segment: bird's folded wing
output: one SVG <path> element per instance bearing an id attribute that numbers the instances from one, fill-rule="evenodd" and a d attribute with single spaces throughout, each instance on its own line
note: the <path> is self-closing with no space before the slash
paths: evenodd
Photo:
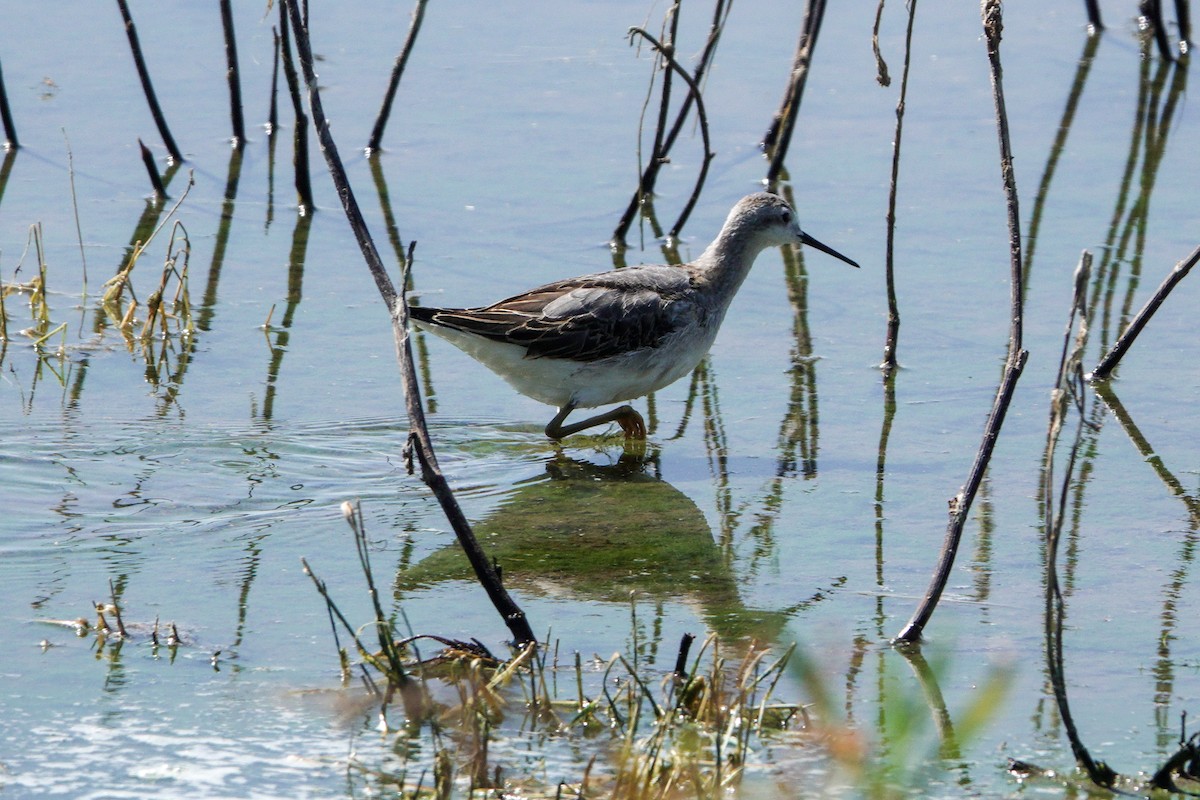
<path id="1" fill-rule="evenodd" d="M 427 322 L 526 347 L 528 358 L 563 358 L 581 361 L 592 361 L 658 345 L 660 341 L 678 327 L 685 312 L 678 302 L 688 289 L 689 279 L 682 270 L 648 267 L 639 267 L 552 283 L 483 308 L 427 310 Z"/>

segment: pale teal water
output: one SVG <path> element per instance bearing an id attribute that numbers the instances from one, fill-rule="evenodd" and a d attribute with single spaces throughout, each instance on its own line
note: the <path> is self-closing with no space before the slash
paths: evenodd
<path id="1" fill-rule="evenodd" d="M 152 384 L 140 350 L 92 332 L 97 293 L 120 262 L 148 192 L 134 141 L 156 142 L 114 7 L 69 2 L 0 26 L 0 58 L 23 143 L 0 201 L 0 278 L 11 283 L 31 223 L 43 226 L 54 321 L 69 323 L 67 359 L 39 363 L 19 337 L 4 351 L 0 412 L 0 588 L 8 634 L 1 663 L 0 792 L 6 795 L 250 797 L 355 795 L 380 784 L 368 771 L 397 768 L 391 739 L 377 736 L 370 712 L 346 711 L 324 610 L 298 562 L 306 556 L 354 619 L 366 622 L 368 606 L 339 502 L 362 498 L 380 576 L 417 564 L 452 541 L 435 503 L 401 464 L 405 427 L 388 323 L 314 152 L 317 198 L 300 285 L 287 275 L 295 225 L 288 126 L 276 147 L 272 197 L 267 140 L 256 126 L 244 154 L 227 242 L 218 237 L 229 150 L 219 19 L 214 8 L 143 4 L 133 7 L 163 106 L 189 161 L 170 187 L 177 197 L 191 168 L 198 181 L 179 213 L 192 241 L 191 291 L 206 321 L 180 379 Z M 830 8 L 789 161 L 805 228 L 865 265 L 861 271 L 806 253 L 816 432 L 797 453 L 787 448 L 795 339 L 778 255 L 765 254 L 736 301 L 710 358 L 708 391 L 677 438 L 689 394 L 686 380 L 656 396 L 653 474 L 690 524 L 705 524 L 746 613 L 790 611 L 780 639 L 810 648 L 845 713 L 875 741 L 885 699 L 920 692 L 912 673 L 887 646 L 924 590 L 945 523 L 945 502 L 964 480 L 1000 372 L 1007 327 L 1007 249 L 986 63 L 974 4 L 924 3 L 919 8 L 901 180 L 897 248 L 903 321 L 896 412 L 887 453 L 881 528 L 874 505 L 882 394 L 884 218 L 896 91 L 875 85 L 868 9 Z M 627 27 L 662 15 L 636 3 L 510 8 L 432 3 L 397 101 L 381 160 L 401 236 L 418 240 L 415 285 L 423 303 L 480 304 L 543 281 L 610 266 L 605 243 L 636 176 L 637 120 L 650 67 L 622 38 Z M 1026 346 L 1032 352 L 974 519 L 929 636 L 950 662 L 940 688 L 954 717 L 998 660 L 1017 669 L 1009 700 L 978 741 L 920 792 L 1001 796 L 1027 792 L 1002 770 L 1008 756 L 1067 771 L 1073 764 L 1047 685 L 1042 643 L 1043 577 L 1037 494 L 1049 396 L 1079 250 L 1104 247 L 1133 133 L 1141 60 L 1129 8 L 1114 5 L 1043 210 L 1028 290 Z M 1131 352 L 1113 388 L 1160 462 L 1146 456 L 1112 413 L 1103 414 L 1079 508 L 1080 526 L 1061 552 L 1068 619 L 1065 667 L 1076 721 L 1093 752 L 1123 772 L 1152 771 L 1174 748 L 1180 710 L 1200 714 L 1200 664 L 1192 561 L 1198 522 L 1155 469 L 1161 463 L 1195 505 L 1197 477 L 1196 277 L 1185 280 Z M 555 450 L 538 432 L 551 413 L 438 341 L 428 343 L 437 447 L 469 517 L 485 526 L 553 477 Z M 764 170 L 755 147 L 780 96 L 801 13 L 786 4 L 736 5 L 705 94 L 718 158 L 680 249 L 695 255 Z M 1006 3 L 1003 53 L 1024 233 L 1084 42 L 1080 9 Z M 409 11 L 383 5 L 312 11 L 322 88 L 342 151 L 381 248 L 387 239 L 367 163 L 359 156 Z M 1134 308 L 1200 237 L 1195 189 L 1200 149 L 1194 108 L 1179 95 L 1140 227 L 1113 283 L 1116 310 Z M 562 651 L 607 654 L 633 647 L 629 607 L 577 588 L 512 579 L 536 632 L 551 631 Z M 500 651 L 508 634 L 474 585 L 450 580 L 403 592 L 402 607 L 414 630 L 482 641 Z M 175 621 L 188 642 L 173 662 L 136 637 L 115 653 L 43 621 L 87 616 L 114 581 L 128 622 Z M 638 605 L 642 657 L 669 668 L 680 634 L 711 625 L 712 600 L 685 583 L 675 598 L 646 594 Z M 587 759 L 559 740 L 513 737 L 493 753 L 507 774 L 576 781 Z M 237 17 L 248 123 L 265 118 L 271 35 L 256 6 Z M 824 779 L 807 751 L 774 748 L 750 781 L 755 793 L 821 792 Z M 658 209 L 668 223 L 690 190 L 699 141 L 685 140 L 659 183 Z M 84 300 L 62 128 L 70 139 L 89 277 Z M 898 77 L 904 21 L 899 6 L 886 11 L 883 53 Z M 621 455 L 617 444 L 567 446 L 567 457 L 605 467 Z M 133 279 L 144 300 L 167 245 L 157 241 Z M 687 8 L 684 54 L 697 52 L 709 10 Z M 23 298 L 9 296 L 10 334 L 29 323 Z M 1116 324 L 1095 321 L 1089 362 Z M 629 261 L 660 257 L 653 242 Z"/>

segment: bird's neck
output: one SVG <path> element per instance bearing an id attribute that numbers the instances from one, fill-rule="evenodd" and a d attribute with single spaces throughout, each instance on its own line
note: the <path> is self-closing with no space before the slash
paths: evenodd
<path id="1" fill-rule="evenodd" d="M 721 235 L 711 243 L 694 263 L 697 270 L 697 282 L 703 284 L 707 291 L 727 304 L 740 287 L 747 276 L 756 258 L 765 247 L 740 231 L 733 232 L 723 231 Z"/>

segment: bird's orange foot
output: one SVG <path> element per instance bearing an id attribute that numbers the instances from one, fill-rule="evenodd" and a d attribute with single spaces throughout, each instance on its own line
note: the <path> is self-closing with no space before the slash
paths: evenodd
<path id="1" fill-rule="evenodd" d="M 626 405 L 617 410 L 621 413 L 616 420 L 624 432 L 626 440 L 645 440 L 647 436 L 647 429 L 644 419 L 633 407 Z"/>

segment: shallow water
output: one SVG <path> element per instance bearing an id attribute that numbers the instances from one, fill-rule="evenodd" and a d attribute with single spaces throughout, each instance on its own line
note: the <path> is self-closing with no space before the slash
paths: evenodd
<path id="1" fill-rule="evenodd" d="M 197 181 L 177 212 L 191 241 L 190 288 L 200 326 L 192 340 L 129 346 L 97 310 L 101 285 L 123 261 L 148 192 L 134 141 L 157 143 L 115 9 L 77 2 L 22 12 L 22 23 L 0 27 L 0 58 L 22 141 L 0 196 L 0 277 L 8 284 L 36 274 L 32 254 L 15 274 L 30 224 L 42 223 L 52 321 L 69 326 L 41 358 L 15 335 L 0 363 L 0 590 L 8 631 L 0 728 L 0 785 L 6 795 L 250 797 L 353 795 L 388 786 L 381 774 L 429 762 L 430 745 L 376 734 L 374 712 L 341 684 L 324 606 L 299 564 L 306 558 L 352 620 L 367 622 L 370 608 L 340 502 L 361 498 L 376 571 L 413 631 L 482 642 L 502 654 L 509 633 L 453 557 L 453 537 L 435 502 L 402 461 L 407 428 L 387 318 L 314 151 L 318 213 L 298 225 L 290 172 L 290 120 L 273 148 L 258 126 L 232 172 L 219 19 L 211 8 L 135 3 L 133 11 L 167 117 L 189 158 L 169 187 L 177 200 L 192 169 Z M 649 670 L 669 670 L 684 631 L 797 641 L 819 664 L 838 711 L 874 743 L 891 735 L 881 719 L 897 698 L 927 697 L 915 670 L 889 645 L 926 587 L 946 523 L 946 503 L 966 477 L 1002 369 L 1008 322 L 1008 248 L 987 66 L 975 6 L 933 1 L 919 5 L 904 137 L 896 248 L 902 326 L 895 404 L 878 481 L 885 398 L 882 379 L 884 221 L 897 89 L 877 86 L 866 9 L 829 9 L 788 162 L 805 230 L 863 263 L 862 271 L 807 251 L 804 313 L 795 312 L 781 256 L 766 252 L 738 296 L 703 372 L 639 403 L 652 427 L 648 462 L 630 469 L 616 437 L 549 444 L 539 432 L 551 414 L 439 340 L 420 340 L 430 421 L 441 462 L 469 518 L 500 555 L 514 598 L 563 653 L 635 652 Z M 953 720 L 999 663 L 1015 671 L 1005 704 L 959 756 L 913 774 L 918 795 L 1069 793 L 1063 781 L 1021 784 L 1003 770 L 1008 756 L 1067 773 L 1075 765 L 1049 684 L 1044 647 L 1045 561 L 1039 491 L 1050 398 L 1080 250 L 1096 251 L 1098 290 L 1086 368 L 1173 265 L 1197 244 L 1200 125 L 1157 57 L 1144 61 L 1128 6 L 1112 5 L 1063 147 L 1050 160 L 1085 42 L 1082 11 L 1007 2 L 1002 50 L 1028 269 L 1025 345 L 1031 353 L 926 647 Z M 432 4 L 405 76 L 380 162 L 399 237 L 417 240 L 414 296 L 423 304 L 480 304 L 539 283 L 612 265 L 605 244 L 637 176 L 637 125 L 651 64 L 621 37 L 663 10 L 633 3 L 503 9 Z M 1109 401 L 1087 392 L 1085 440 L 1058 562 L 1066 613 L 1064 668 L 1073 716 L 1088 747 L 1123 773 L 1151 772 L 1175 749 L 1181 710 L 1200 710 L 1200 642 L 1196 639 L 1197 427 L 1196 279 L 1184 279 L 1122 363 Z M 781 95 L 801 12 L 783 3 L 735 6 L 705 94 L 717 159 L 679 250 L 694 257 L 765 169 L 755 147 Z M 380 249 L 392 253 L 370 165 L 360 155 L 409 12 L 384 5 L 311 11 L 324 101 Z M 590 751 L 512 723 L 491 754 L 508 776 L 578 781 Z M 809 748 L 773 744 L 747 780 L 746 796 L 825 790 L 829 764 Z M 263 120 L 270 79 L 271 25 L 246 7 L 237 19 L 247 122 Z M 700 143 L 685 139 L 660 179 L 657 209 L 667 225 L 691 189 Z M 113 585 L 133 638 L 104 644 L 49 621 L 91 617 Z M 133 274 L 140 301 L 153 290 L 167 248 L 164 230 Z M 889 6 L 880 47 L 898 79 L 905 20 Z M 685 9 L 682 53 L 698 51 L 708 10 Z M 153 622 L 176 623 L 184 642 L 172 655 L 148 639 Z M 7 296 L 10 335 L 30 324 L 27 295 Z M 87 275 L 77 243 L 64 129 L 70 143 Z M 650 232 L 627 262 L 662 258 Z M 795 676 L 783 699 L 807 703 L 811 689 Z M 1062 477 L 1075 419 L 1064 428 L 1055 474 Z M 1142 144 L 1146 130 L 1165 140 L 1160 154 Z M 1148 128 L 1136 125 L 1139 103 L 1154 109 Z"/>

